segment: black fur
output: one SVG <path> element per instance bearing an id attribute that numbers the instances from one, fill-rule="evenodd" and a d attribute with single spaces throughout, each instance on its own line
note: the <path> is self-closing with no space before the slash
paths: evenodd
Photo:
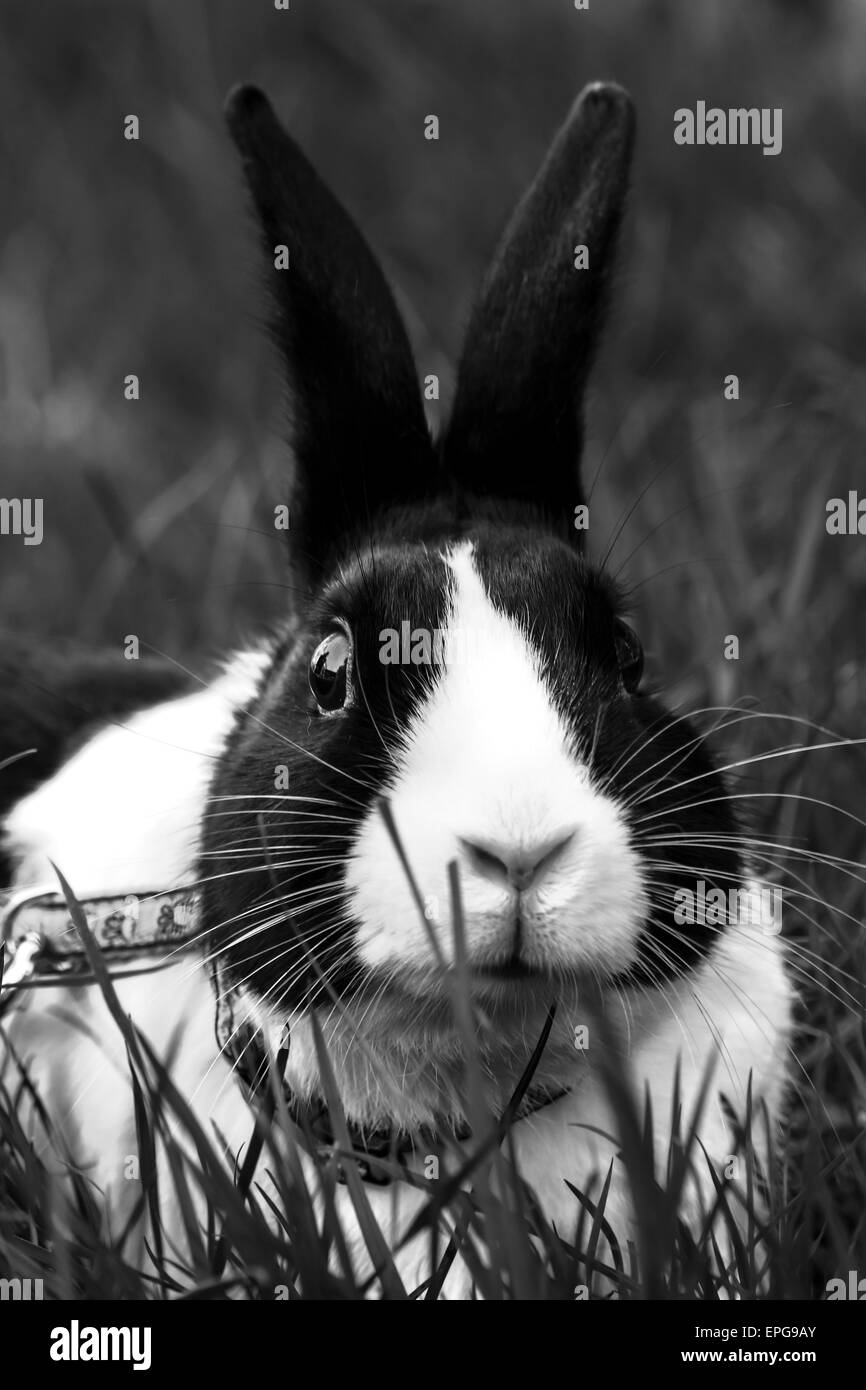
<path id="1" fill-rule="evenodd" d="M 471 315 L 460 363 L 455 403 L 448 431 L 434 453 L 427 429 L 409 341 L 381 271 L 359 231 L 292 139 L 282 130 L 265 96 L 256 87 L 239 87 L 228 96 L 227 117 L 258 214 L 275 312 L 273 330 L 288 371 L 292 442 L 299 471 L 293 555 L 319 575 L 346 537 L 363 535 L 381 506 L 451 495 L 456 516 L 473 509 L 464 497 L 494 497 L 544 510 L 548 525 L 575 539 L 570 517 L 583 496 L 579 480 L 583 396 L 601 326 L 624 202 L 633 145 L 634 117 L 630 97 L 617 86 L 597 84 L 580 95 L 531 188 L 511 219 Z M 574 269 L 574 246 L 588 246 L 589 269 Z M 289 269 L 274 268 L 276 246 L 289 248 Z"/>
<path id="2" fill-rule="evenodd" d="M 384 502 L 418 498 L 430 490 L 434 460 L 409 342 L 383 273 L 354 224 L 295 143 L 280 127 L 265 96 L 249 86 L 235 89 L 227 99 L 227 122 L 243 157 L 245 176 L 257 209 L 275 311 L 273 332 L 288 369 L 293 448 L 298 472 L 297 503 L 292 516 L 293 558 L 317 575 L 333 554 L 335 540 L 363 528 Z M 289 250 L 290 269 L 275 269 L 275 247 L 285 245 Z"/>
<path id="3" fill-rule="evenodd" d="M 612 271 L 633 146 L 634 114 L 629 96 L 617 86 L 597 84 L 581 93 L 533 184 L 513 216 L 482 285 L 469 325 L 459 366 L 457 392 L 444 450 L 446 468 L 469 490 L 524 500 L 545 508 L 549 522 L 567 533 L 574 507 L 584 500 L 578 477 L 583 431 L 583 398 L 598 339 Z M 581 244 L 589 249 L 589 268 L 574 269 L 574 249 Z"/>

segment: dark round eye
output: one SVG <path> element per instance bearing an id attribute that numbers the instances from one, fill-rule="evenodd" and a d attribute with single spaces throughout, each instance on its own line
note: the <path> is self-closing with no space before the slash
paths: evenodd
<path id="1" fill-rule="evenodd" d="M 331 712 L 345 705 L 348 691 L 347 676 L 351 647 L 350 639 L 343 631 L 334 630 L 319 643 L 312 656 L 309 669 L 309 682 L 311 690 L 322 711 Z"/>
<path id="2" fill-rule="evenodd" d="M 616 619 L 614 625 L 614 638 L 616 654 L 621 676 L 626 690 L 633 694 L 639 686 L 643 671 L 644 657 L 640 641 L 633 629 L 621 619 Z"/>

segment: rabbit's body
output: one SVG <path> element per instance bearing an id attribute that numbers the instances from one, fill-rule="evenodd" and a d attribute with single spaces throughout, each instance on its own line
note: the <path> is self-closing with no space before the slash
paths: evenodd
<path id="1" fill-rule="evenodd" d="M 554 1004 L 557 1012 L 524 1115 L 513 1126 L 521 1170 L 564 1235 L 578 1219 L 572 1191 L 601 1181 L 619 1147 L 604 1074 L 607 1062 L 627 1069 L 638 1103 L 650 1092 L 658 1160 L 664 1165 L 677 1083 L 687 1127 L 710 1061 L 716 1064 L 699 1131 L 708 1156 L 724 1165 L 747 1100 L 778 1123 L 785 1083 L 792 1000 L 778 937 L 747 920 L 681 922 L 674 901 L 701 883 L 745 889 L 751 878 L 731 800 L 697 729 L 641 688 L 642 654 L 614 580 L 586 558 L 572 520 L 580 489 L 581 399 L 604 302 L 631 150 L 632 107 L 619 88 L 590 88 L 578 104 L 506 234 L 469 324 L 451 421 L 442 441 L 429 440 L 406 335 L 378 267 L 356 230 L 256 92 L 243 88 L 230 101 L 230 121 L 260 215 L 266 252 L 288 245 L 291 269 L 275 272 L 276 330 L 293 386 L 293 444 L 298 475 L 290 538 L 295 571 L 309 595 L 283 633 L 232 662 L 213 684 L 105 727 L 9 813 L 5 834 L 18 886 L 50 881 L 53 860 L 81 898 L 201 885 L 201 956 L 117 986 L 138 1027 L 171 1061 L 176 1085 L 237 1150 L 249 1139 L 251 1110 L 214 1038 L 214 999 L 205 958 L 217 960 L 239 1023 L 251 1023 L 274 1047 L 289 1022 L 288 1095 L 310 1103 L 323 1092 L 310 1017 L 320 1019 L 349 1121 L 409 1138 L 410 1164 L 422 1173 L 431 1131 L 444 1136 L 466 1125 L 465 1060 L 448 990 L 459 918 L 491 1105 L 506 1105 Z M 12 1034 L 49 1104 L 116 1202 L 134 1200 L 123 1166 L 136 1147 L 124 1052 L 95 986 L 36 991 L 12 1016 Z M 395 1245 L 424 1194 L 401 1182 L 368 1193 Z M 628 1221 L 628 1187 L 617 1159 L 607 1216 Z M 422 1269 L 427 1244 L 402 1252 L 404 1269 Z M 575 245 L 590 246 L 590 270 L 574 267 Z M 410 654 L 391 637 L 406 628 L 417 640 Z"/>
<path id="2" fill-rule="evenodd" d="M 56 862 L 82 897 L 103 897 L 158 885 L 167 890 L 195 879 L 201 826 L 209 810 L 208 783 L 235 721 L 252 702 L 269 660 L 265 650 L 241 654 L 210 687 L 154 707 L 95 734 L 53 777 L 15 807 L 6 822 L 6 848 L 18 866 L 15 887 L 49 882 Z M 700 968 L 658 990 L 621 989 L 608 996 L 604 1015 L 639 1097 L 649 1093 L 658 1125 L 656 1147 L 660 1173 L 665 1165 L 678 1058 L 684 1123 L 694 1114 L 707 1066 L 714 1066 L 718 1088 L 738 1110 L 744 1108 L 747 1085 L 779 1116 L 786 1082 L 791 999 L 779 938 L 744 926 L 727 932 Z M 105 1194 L 113 1228 L 120 1230 L 138 1197 L 137 1140 L 124 1044 L 97 985 L 35 991 L 16 1005 L 9 1032 L 52 1119 L 96 1188 Z M 367 1066 L 352 1031 L 326 1002 L 318 1009 L 349 1120 L 417 1133 L 435 1117 L 461 1123 L 461 1050 L 448 1020 L 426 1021 L 417 1007 L 380 997 L 371 1009 L 355 1000 L 378 1066 Z M 546 1216 L 566 1235 L 575 1225 L 578 1207 L 564 1180 L 590 1193 L 615 1157 L 616 1124 L 591 1043 L 576 1049 L 574 1030 L 588 1021 L 575 992 L 559 996 L 559 1013 L 536 1078 L 555 1098 L 512 1128 L 522 1175 L 536 1191 Z M 171 1077 L 208 1132 L 215 1123 L 234 1154 L 242 1151 L 252 1132 L 253 1116 L 228 1059 L 215 1044 L 213 989 L 203 952 L 192 952 L 156 977 L 141 975 L 115 984 L 123 1008 L 163 1057 L 171 1054 Z M 483 1054 L 496 1108 L 507 1102 L 545 1021 L 546 1002 L 497 1013 L 497 1047 Z M 314 1043 L 304 1010 L 288 1012 L 292 1041 L 286 1082 L 297 1095 L 314 1096 L 320 1088 Z M 406 1184 L 367 1188 L 374 1211 L 396 1246 L 424 1196 Z M 730 1126 L 715 1089 L 705 1107 L 699 1133 L 708 1155 L 723 1170 L 735 1148 Z M 338 1186 L 337 1198 L 360 1278 L 367 1267 L 364 1243 L 347 1190 Z M 615 1165 L 616 1177 L 605 1210 L 614 1231 L 626 1230 L 630 1209 L 626 1175 Z M 409 1287 L 427 1275 L 427 1241 L 417 1241 L 399 1256 L 398 1266 Z M 242 1006 L 266 1028 L 275 1049 L 284 1020 L 282 1012 L 268 1018 L 247 995 Z M 180 1228 L 167 1167 L 163 1162 L 164 1218 L 169 1232 Z M 445 1288 L 450 1297 L 465 1293 L 466 1271 L 458 1265 Z M 427 1143 L 420 1138 L 409 1166 L 423 1174 Z M 708 1173 L 700 1199 L 712 1204 Z M 117 770 L 122 764 L 125 793 L 119 796 Z"/>

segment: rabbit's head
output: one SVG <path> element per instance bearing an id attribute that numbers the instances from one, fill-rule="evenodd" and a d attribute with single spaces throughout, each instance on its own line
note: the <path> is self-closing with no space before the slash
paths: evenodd
<path id="1" fill-rule="evenodd" d="M 273 329 L 288 373 L 295 479 L 289 536 L 296 585 L 309 596 L 274 647 L 256 699 L 240 715 L 215 775 L 203 849 L 206 920 L 231 971 L 277 1010 L 299 1007 L 325 985 L 343 994 L 402 1000 L 410 1011 L 442 1001 L 438 959 L 454 959 L 454 915 L 459 909 L 472 981 L 489 1008 L 515 1009 L 581 981 L 650 985 L 690 971 L 712 947 L 718 927 L 676 922 L 673 897 L 679 887 L 736 878 L 735 826 L 702 740 L 686 718 L 670 715 L 642 683 L 642 652 L 613 579 L 588 558 L 574 511 L 587 501 L 580 479 L 583 398 L 611 278 L 633 142 L 633 105 L 617 86 L 597 84 L 582 93 L 508 226 L 469 319 L 449 425 L 440 439 L 430 439 L 407 335 L 379 266 L 357 229 L 255 89 L 237 89 L 227 111 L 259 219 L 276 312 Z"/>

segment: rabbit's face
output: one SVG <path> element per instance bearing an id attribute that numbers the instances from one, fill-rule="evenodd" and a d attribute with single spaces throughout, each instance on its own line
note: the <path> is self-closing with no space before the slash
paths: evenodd
<path id="1" fill-rule="evenodd" d="M 230 924 L 226 955 L 268 1000 L 297 1003 L 314 987 L 314 962 L 344 994 L 374 988 L 431 1001 L 444 988 L 436 957 L 453 961 L 456 891 L 474 988 L 492 1006 L 543 995 L 553 984 L 655 982 L 688 970 L 712 943 L 714 929 L 677 925 L 673 915 L 676 888 L 733 872 L 729 844 L 735 828 L 719 803 L 721 787 L 688 720 L 671 718 L 643 688 L 641 644 L 624 619 L 616 586 L 565 543 L 534 530 L 479 524 L 459 538 L 410 545 L 382 532 L 348 556 L 324 587 L 302 632 L 275 659 L 257 702 L 242 720 L 215 789 L 227 808 L 210 828 L 211 874 L 236 847 L 248 865 L 218 884 L 219 917 Z M 381 807 L 389 805 L 398 845 Z"/>
<path id="2" fill-rule="evenodd" d="M 555 974 L 618 973 L 631 965 L 648 905 L 640 863 L 623 810 L 604 787 L 618 745 L 637 732 L 622 668 L 637 648 L 625 643 L 614 592 L 564 544 L 541 536 L 498 533 L 457 543 L 435 559 L 436 584 L 425 611 L 391 613 L 399 632 L 408 618 L 410 646 L 394 653 L 408 666 L 385 665 L 367 675 L 370 652 L 366 644 L 355 680 L 359 705 L 369 698 L 383 738 L 375 760 L 408 866 L 420 891 L 424 921 L 383 815 L 377 806 L 366 812 L 354 836 L 345 873 L 357 958 L 368 970 L 426 995 L 435 972 L 429 932 L 432 928 L 445 960 L 453 959 L 455 905 L 448 865 L 456 864 L 468 959 L 477 988 L 497 997 Z M 402 687 L 396 722 L 388 698 L 395 683 Z M 432 626 L 429 667 L 423 633 Z M 626 674 L 633 691 L 636 668 Z"/>
<path id="3" fill-rule="evenodd" d="M 208 820 L 203 855 L 205 920 L 232 969 L 275 1004 L 308 1000 L 312 991 L 368 989 L 428 1000 L 441 986 L 433 963 L 453 958 L 455 917 L 462 921 L 473 981 L 489 1001 L 515 1002 L 565 981 L 654 982 L 687 970 L 710 948 L 715 928 L 678 926 L 673 913 L 676 888 L 734 876 L 735 830 L 700 738 L 684 718 L 669 716 L 641 686 L 641 655 L 614 584 L 586 559 L 572 521 L 581 490 L 582 400 L 605 303 L 630 161 L 634 117 L 627 94 L 612 86 L 586 89 L 503 236 L 469 321 L 450 419 L 439 440 L 430 439 L 407 335 L 381 272 L 359 232 L 255 90 L 242 88 L 229 99 L 229 119 L 259 216 L 276 309 L 274 329 L 288 372 L 297 481 L 289 538 L 294 571 L 312 595 L 289 639 L 279 645 L 256 703 L 241 714 L 212 789 L 224 808 Z M 289 248 L 289 267 L 275 270 L 276 246 Z"/>

